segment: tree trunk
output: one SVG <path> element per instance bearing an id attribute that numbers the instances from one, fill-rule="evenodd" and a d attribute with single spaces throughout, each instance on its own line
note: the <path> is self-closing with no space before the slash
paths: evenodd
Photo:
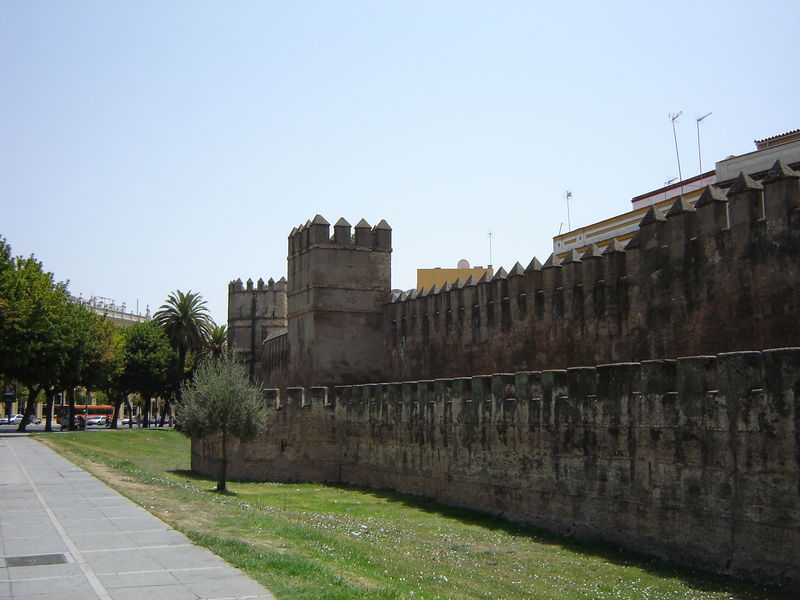
<path id="1" fill-rule="evenodd" d="M 162 427 L 165 425 L 165 421 L 168 414 L 171 414 L 171 400 L 167 397 L 164 401 L 164 407 L 160 419 L 159 426 Z"/>
<path id="2" fill-rule="evenodd" d="M 55 397 L 57 393 L 55 389 L 48 389 L 46 393 L 46 403 L 45 426 L 45 432 L 52 432 L 52 418 L 53 408 Z"/>
<path id="3" fill-rule="evenodd" d="M 185 373 L 184 375 L 186 360 L 187 352 L 187 348 L 182 345 L 179 349 L 179 367 L 178 384 L 176 396 L 177 403 L 180 404 L 182 399 L 182 384 L 184 379 Z"/>
<path id="4" fill-rule="evenodd" d="M 144 400 L 144 405 L 142 421 L 140 424 L 140 428 L 143 427 L 149 427 L 150 414 L 151 408 L 151 397 L 148 395 L 143 398 Z"/>
<path id="5" fill-rule="evenodd" d="M 25 432 L 31 416 L 34 411 L 36 403 L 36 398 L 41 390 L 41 386 L 28 386 L 28 393 L 29 393 L 25 409 L 23 412 L 23 418 L 18 427 L 17 432 Z"/>
<path id="6" fill-rule="evenodd" d="M 218 476 L 217 491 L 226 491 L 227 465 L 227 432 L 226 428 L 223 428 L 222 433 L 222 457 Z"/>
<path id="7" fill-rule="evenodd" d="M 129 419 L 128 427 L 131 429 L 133 428 L 133 421 L 134 419 L 133 408 L 127 395 L 126 395 L 124 400 L 126 405 L 128 409 Z"/>
<path id="8" fill-rule="evenodd" d="M 114 395 L 113 403 L 114 409 L 113 415 L 111 423 L 111 429 L 118 429 L 118 422 L 121 404 L 122 404 L 123 398 L 121 394 Z"/>

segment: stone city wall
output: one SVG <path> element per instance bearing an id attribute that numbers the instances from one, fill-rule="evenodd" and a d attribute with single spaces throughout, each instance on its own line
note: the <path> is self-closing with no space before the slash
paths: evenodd
<path id="1" fill-rule="evenodd" d="M 254 444 L 230 444 L 229 476 L 256 480 L 341 482 L 402 491 L 539 525 L 566 534 L 603 538 L 665 558 L 800 589 L 800 429 L 798 423 L 800 380 L 800 347 L 578 368 L 427 381 L 302 389 L 266 390 L 269 428 Z M 220 455 L 218 440 L 192 444 L 192 469 L 213 475 Z"/>
<path id="2" fill-rule="evenodd" d="M 526 269 L 518 263 L 508 273 L 502 268 L 490 279 L 460 281 L 441 289 L 405 293 L 385 307 L 384 335 L 389 367 L 384 380 L 393 381 L 452 377 L 508 371 L 535 370 L 780 347 L 797 345 L 800 337 L 800 175 L 778 162 L 760 184 L 742 173 L 727 192 L 709 185 L 693 207 L 679 197 L 665 218 L 650 210 L 635 237 L 625 246 L 615 242 L 602 251 L 593 246 L 581 256 L 575 250 L 562 260 L 553 255 L 543 265 L 534 259 Z"/>
<path id="3" fill-rule="evenodd" d="M 269 381 L 270 385 L 285 389 L 287 385 L 289 353 L 288 342 L 288 333 L 284 333 L 268 339 L 263 342 L 262 347 L 261 361 L 262 369 L 259 376 L 265 381 Z"/>

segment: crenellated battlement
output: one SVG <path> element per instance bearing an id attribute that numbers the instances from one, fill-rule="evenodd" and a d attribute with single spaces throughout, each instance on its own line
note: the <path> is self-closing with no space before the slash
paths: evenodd
<path id="1" fill-rule="evenodd" d="M 517 262 L 509 271 L 501 267 L 495 274 L 392 296 L 390 278 L 391 229 L 384 219 L 373 227 L 362 218 L 354 227 L 342 217 L 332 226 L 321 214 L 293 229 L 288 239 L 288 280 L 229 283 L 230 321 L 252 337 L 244 322 L 255 315 L 284 316 L 289 334 L 285 356 L 293 356 L 281 385 L 329 383 L 346 371 L 345 381 L 434 378 L 526 369 L 559 368 L 582 364 L 649 359 L 788 345 L 800 338 L 800 215 L 800 175 L 778 160 L 759 183 L 742 172 L 725 190 L 708 185 L 694 204 L 679 196 L 665 214 L 651 209 L 644 216 L 634 237 L 625 246 L 616 241 L 559 256 L 553 253 L 542 263 L 535 256 L 526 267 Z M 347 329 L 353 344 L 342 344 L 333 331 Z M 251 357 L 256 357 L 258 341 L 250 341 Z M 273 308 L 279 298 L 287 302 L 284 310 Z M 334 339 L 336 348 L 327 353 L 323 346 Z M 349 352 L 351 368 L 339 368 Z"/>
<path id="2" fill-rule="evenodd" d="M 252 279 L 248 279 L 246 283 L 242 282 L 241 278 L 231 281 L 228 286 L 229 294 L 243 293 L 252 292 L 253 290 L 260 291 L 285 292 L 287 281 L 285 277 L 281 277 L 277 282 L 271 277 L 266 284 L 263 279 L 259 278 L 254 289 L 254 284 Z"/>
<path id="3" fill-rule="evenodd" d="M 356 224 L 354 230 L 348 221 L 342 217 L 334 224 L 334 232 L 332 237 L 330 231 L 330 223 L 318 213 L 313 219 L 298 227 L 293 228 L 288 239 L 288 253 L 289 257 L 305 252 L 314 247 L 328 247 L 359 248 L 377 251 L 391 252 L 391 228 L 385 220 L 381 220 L 378 224 L 373 227 L 363 218 Z"/>
<path id="4" fill-rule="evenodd" d="M 386 373 L 383 333 L 383 305 L 390 298 L 391 280 L 391 229 L 384 219 L 373 227 L 362 218 L 353 229 L 343 217 L 338 220 L 331 235 L 329 222 L 317 214 L 312 220 L 292 230 L 288 242 L 288 366 L 285 378 L 280 379 L 280 385 L 314 385 L 382 380 Z"/>
<path id="5" fill-rule="evenodd" d="M 249 348 L 251 364 L 265 377 L 269 431 L 256 444 L 231 444 L 230 476 L 257 479 L 345 482 L 404 491 L 533 523 L 558 531 L 613 540 L 658 555 L 800 589 L 800 500 L 797 495 L 800 340 L 800 174 L 778 161 L 760 182 L 742 173 L 725 189 L 707 186 L 694 204 L 679 196 L 667 212 L 647 211 L 627 245 L 616 241 L 499 270 L 494 274 L 391 296 L 391 230 L 384 220 L 374 227 L 362 219 L 353 228 L 343 217 L 333 227 L 320 215 L 291 231 L 288 242 L 288 280 L 229 284 L 229 324 L 241 348 Z M 192 468 L 211 474 L 218 464 L 219 441 L 193 442 Z M 282 297 L 286 334 L 269 336 L 260 347 L 258 323 Z"/>
<path id="6" fill-rule="evenodd" d="M 266 282 L 260 278 L 255 284 L 250 278 L 244 284 L 240 278 L 230 282 L 228 286 L 228 346 L 234 353 L 238 360 L 247 365 L 251 376 L 259 375 L 263 368 L 261 346 L 267 339 L 286 332 L 287 328 L 287 280 L 282 276 L 277 282 L 271 278 Z"/>
<path id="7" fill-rule="evenodd" d="M 389 488 L 537 524 L 557 531 L 585 537 L 599 537 L 681 562 L 800 588 L 800 564 L 796 550 L 800 541 L 800 498 L 797 493 L 799 424 L 800 347 L 756 352 L 741 352 L 564 369 L 392 383 L 264 390 L 269 426 L 261 438 L 252 444 L 231 443 L 228 454 L 237 458 L 228 469 L 231 477 L 277 481 L 323 481 Z M 218 462 L 219 441 L 193 443 L 192 468 L 212 476 Z"/>
<path id="8" fill-rule="evenodd" d="M 766 423 L 775 423 L 779 418 L 776 405 L 753 406 L 742 399 L 757 397 L 764 401 L 769 394 L 780 395 L 800 382 L 800 348 L 782 348 L 758 352 L 741 352 L 552 370 L 494 374 L 469 377 L 323 387 L 264 388 L 263 394 L 267 411 L 289 411 L 286 418 L 299 419 L 298 411 L 315 410 L 332 414 L 339 423 L 384 425 L 411 423 L 420 428 L 457 423 L 530 427 L 552 427 L 592 423 L 602 426 L 630 426 L 634 417 L 637 426 L 669 427 L 696 416 L 692 424 L 697 427 L 732 427 L 737 431 L 752 431 L 754 414 L 761 414 Z M 782 425 L 788 435 L 793 429 L 793 411 Z M 608 402 L 623 402 L 616 410 L 609 410 Z M 666 398 L 670 400 L 656 411 L 652 406 Z"/>
<path id="9" fill-rule="evenodd" d="M 525 270 L 519 262 L 508 272 L 501 268 L 494 276 L 396 296 L 384 309 L 391 366 L 389 377 L 395 379 L 463 375 L 501 370 L 559 368 L 582 364 L 645 359 L 787 345 L 800 338 L 800 228 L 800 175 L 778 160 L 760 184 L 742 173 L 727 191 L 708 185 L 694 205 L 679 197 L 664 216 L 652 209 L 643 218 L 637 233 L 624 247 L 616 241 L 601 249 L 593 245 L 580 255 L 575 249 L 562 258 L 552 254 L 542 265 L 535 257 Z"/>

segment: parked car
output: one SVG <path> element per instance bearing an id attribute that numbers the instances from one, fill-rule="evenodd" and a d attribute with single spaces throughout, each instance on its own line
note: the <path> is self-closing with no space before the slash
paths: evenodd
<path id="1" fill-rule="evenodd" d="M 23 414 L 14 414 L 1 418 L 0 419 L 0 425 L 19 425 L 23 418 Z M 33 415 L 29 420 L 29 424 L 42 424 L 42 419 Z"/>
<path id="2" fill-rule="evenodd" d="M 96 416 L 91 418 L 86 422 L 90 426 L 106 426 L 106 416 Z"/>

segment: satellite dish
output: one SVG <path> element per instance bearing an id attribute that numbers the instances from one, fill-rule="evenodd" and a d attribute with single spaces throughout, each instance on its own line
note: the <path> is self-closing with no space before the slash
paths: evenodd
<path id="1" fill-rule="evenodd" d="M 470 264 L 466 259 L 462 259 L 458 261 L 457 266 L 458 269 L 468 269 L 470 268 Z"/>

